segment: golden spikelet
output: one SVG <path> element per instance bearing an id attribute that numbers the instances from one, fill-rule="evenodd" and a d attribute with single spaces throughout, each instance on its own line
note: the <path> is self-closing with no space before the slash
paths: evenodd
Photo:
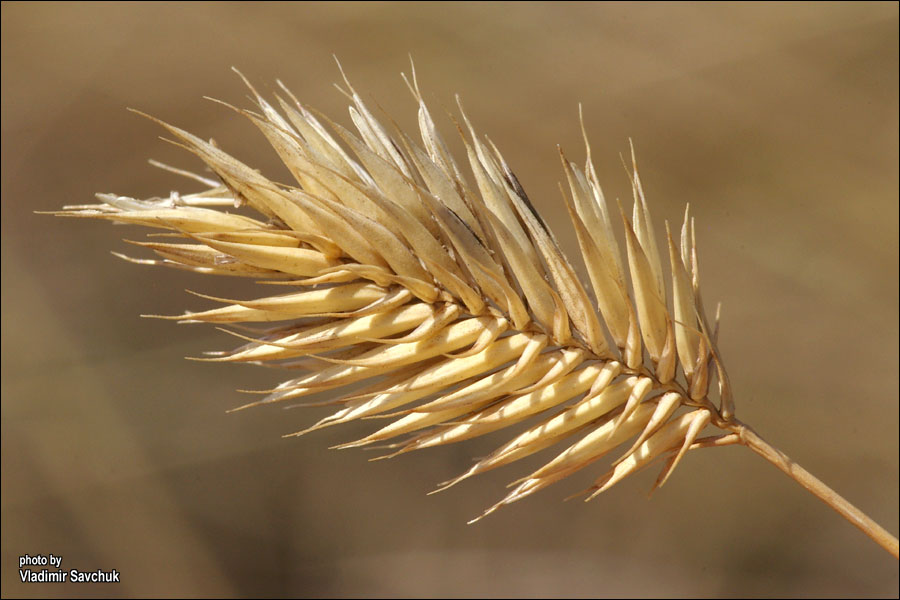
<path id="1" fill-rule="evenodd" d="M 242 408 L 283 402 L 347 386 L 337 411 L 296 435 L 365 417 L 391 416 L 389 424 L 341 448 L 389 443 L 393 455 L 468 439 L 504 429 L 511 439 L 440 489 L 554 446 L 555 454 L 540 468 L 516 481 L 511 491 L 481 516 L 540 490 L 610 455 L 613 460 L 587 491 L 590 499 L 659 458 L 664 465 L 655 485 L 662 485 L 689 450 L 733 444 L 750 446 L 825 500 L 896 555 L 896 540 L 852 507 L 837 506 L 839 497 L 735 418 L 730 385 L 716 342 L 719 320 L 710 321 L 701 302 L 694 221 L 687 211 L 677 236 L 666 227 L 665 245 L 659 247 L 636 165 L 631 173 L 634 199 L 631 212 L 606 204 L 584 135 L 587 157 L 583 167 L 560 153 L 566 184 L 563 193 L 591 286 L 585 287 L 496 147 L 479 136 L 459 103 L 460 131 L 471 176 L 465 175 L 439 134 L 414 78 L 408 84 L 417 102 L 421 143 L 378 121 L 345 77 L 355 134 L 306 108 L 282 84 L 277 109 L 254 90 L 255 111 L 234 109 L 257 125 L 297 181 L 294 186 L 275 183 L 210 143 L 167 123 L 156 121 L 217 175 L 216 181 L 180 171 L 207 186 L 206 191 L 148 200 L 99 194 L 100 204 L 67 207 L 57 215 L 96 218 L 169 230 L 183 240 L 139 243 L 160 257 L 127 261 L 170 266 L 199 273 L 248 277 L 287 287 L 288 292 L 246 300 L 207 297 L 216 307 L 167 319 L 223 324 L 253 324 L 253 334 L 233 333 L 246 344 L 206 360 L 273 364 L 302 371 Z M 256 217 L 228 212 L 231 206 L 252 208 Z M 620 248 L 613 230 L 624 226 L 625 249 Z"/>

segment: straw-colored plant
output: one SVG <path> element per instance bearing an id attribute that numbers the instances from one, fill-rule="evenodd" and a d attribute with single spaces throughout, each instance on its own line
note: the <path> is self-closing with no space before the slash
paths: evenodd
<path id="1" fill-rule="evenodd" d="M 217 176 L 215 180 L 177 170 L 209 187 L 203 192 L 143 200 L 101 193 L 101 204 L 67 207 L 57 215 L 103 219 L 164 229 L 183 240 L 140 242 L 162 258 L 131 261 L 171 266 L 199 273 L 249 277 L 267 284 L 263 297 L 244 301 L 209 297 L 222 306 L 167 319 L 218 324 L 263 324 L 233 332 L 247 343 L 207 360 L 275 364 L 301 372 L 245 407 L 293 401 L 307 395 L 348 386 L 336 412 L 297 434 L 375 415 L 395 418 L 369 436 L 341 447 L 390 442 L 395 454 L 464 440 L 520 425 L 505 443 L 444 487 L 557 445 L 559 449 L 545 465 L 517 481 L 510 493 L 478 518 L 540 490 L 611 454 L 613 461 L 587 492 L 590 499 L 659 458 L 664 465 L 655 485 L 662 485 L 689 450 L 743 444 L 775 464 L 897 557 L 898 540 L 764 440 L 735 416 L 732 389 L 716 343 L 718 318 L 710 322 L 701 301 L 695 226 L 687 211 L 679 232 L 669 231 L 659 246 L 636 168 L 631 175 L 635 201 L 629 217 L 620 206 L 607 206 L 587 147 L 584 168 L 560 155 L 567 185 L 562 189 L 590 282 L 586 288 L 495 146 L 477 135 L 460 104 L 460 130 L 472 175 L 468 178 L 449 152 L 413 79 L 410 89 L 417 101 L 421 143 L 378 121 L 348 81 L 355 134 L 301 104 L 283 85 L 279 112 L 256 92 L 256 112 L 238 110 L 261 130 L 297 181 L 293 185 L 278 184 L 211 144 L 174 126 L 159 122 Z M 625 228 L 624 251 L 613 234 L 618 223 Z M 229 207 L 249 207 L 257 217 L 229 211 Z M 271 283 L 291 291 L 274 295 Z"/>

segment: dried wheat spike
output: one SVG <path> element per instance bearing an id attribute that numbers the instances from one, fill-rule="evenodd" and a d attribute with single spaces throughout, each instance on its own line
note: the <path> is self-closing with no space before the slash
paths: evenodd
<path id="1" fill-rule="evenodd" d="M 584 137 L 588 157 L 583 167 L 560 155 L 567 185 L 563 193 L 591 285 L 585 287 L 494 144 L 478 136 L 460 104 L 462 138 L 471 175 L 467 177 L 438 132 L 414 78 L 408 84 L 417 103 L 421 143 L 379 121 L 345 77 L 355 133 L 311 111 L 282 85 L 276 108 L 253 89 L 255 111 L 235 109 L 259 128 L 297 181 L 293 185 L 278 184 L 211 144 L 175 126 L 157 121 L 216 175 L 215 181 L 181 171 L 209 188 L 201 192 L 147 200 L 101 194 L 97 205 L 67 207 L 58 215 L 96 218 L 169 230 L 183 240 L 140 242 L 160 259 L 127 259 L 143 264 L 160 264 L 205 274 L 243 276 L 290 288 L 286 293 L 245 300 L 210 298 L 218 307 L 165 319 L 220 324 L 263 324 L 240 347 L 205 360 L 273 364 L 302 371 L 246 407 L 291 401 L 327 390 L 346 388 L 338 410 L 301 433 L 366 417 L 393 417 L 386 426 L 343 447 L 390 443 L 394 454 L 461 441 L 503 429 L 511 439 L 445 486 L 555 446 L 556 454 L 541 467 L 518 480 L 508 495 L 481 515 L 521 499 L 611 455 L 614 460 L 588 491 L 590 499 L 661 457 L 664 465 L 655 485 L 662 485 L 688 450 L 739 443 L 756 449 L 797 479 L 798 466 L 766 444 L 734 417 L 730 385 L 716 342 L 718 322 L 710 323 L 701 303 L 694 222 L 686 210 L 677 240 L 668 229 L 664 247 L 659 248 L 637 168 L 631 173 L 634 201 L 630 216 L 607 206 Z M 232 206 L 254 209 L 256 218 L 227 211 Z M 620 248 L 613 231 L 624 226 L 625 249 Z M 717 433 L 701 437 L 712 426 Z"/>

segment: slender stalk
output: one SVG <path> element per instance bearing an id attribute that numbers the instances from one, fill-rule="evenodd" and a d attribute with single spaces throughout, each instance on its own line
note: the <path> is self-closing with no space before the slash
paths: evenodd
<path id="1" fill-rule="evenodd" d="M 898 539 L 820 480 L 801 467 L 782 452 L 765 441 L 749 426 L 735 419 L 730 429 L 739 436 L 742 444 L 747 446 L 777 467 L 832 508 L 898 559 Z"/>

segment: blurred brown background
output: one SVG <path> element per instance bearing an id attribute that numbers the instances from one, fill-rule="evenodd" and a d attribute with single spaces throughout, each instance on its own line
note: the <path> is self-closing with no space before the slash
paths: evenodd
<path id="1" fill-rule="evenodd" d="M 224 410 L 245 400 L 235 389 L 272 387 L 282 374 L 264 369 L 191 363 L 181 358 L 234 343 L 215 329 L 139 319 L 141 313 L 175 314 L 207 305 L 182 289 L 245 297 L 254 292 L 250 281 L 216 281 L 122 262 L 107 251 L 140 253 L 120 240 L 144 235 L 135 229 L 34 215 L 33 211 L 91 202 L 96 191 L 145 197 L 194 186 L 146 164 L 147 157 L 196 169 L 194 158 L 156 138 L 162 130 L 124 108 L 138 108 L 207 137 L 276 178 L 284 172 L 253 126 L 202 95 L 248 105 L 232 64 L 269 92 L 280 77 L 302 100 L 347 124 L 346 101 L 331 85 L 340 78 L 331 55 L 338 55 L 354 83 L 409 129 L 415 127 L 415 106 L 400 77 L 411 53 L 436 119 L 460 92 L 476 125 L 498 144 L 550 224 L 575 252 L 555 183 L 562 178 L 555 145 L 583 161 L 576 105 L 582 102 L 600 176 L 610 199 L 631 194 L 619 156 L 633 137 L 655 221 L 678 220 L 687 201 L 697 217 L 705 298 L 724 303 L 721 341 L 743 419 L 893 532 L 898 532 L 898 11 L 897 3 L 757 4 L 127 4 L 2 4 L 2 592 L 10 596 L 789 596 L 898 596 L 898 563 L 838 516 L 748 450 L 732 448 L 691 453 L 665 488 L 646 499 L 656 469 L 640 474 L 590 504 L 560 501 L 600 474 L 600 467 L 467 527 L 465 522 L 503 494 L 505 484 L 527 469 L 513 466 L 428 498 L 425 493 L 501 442 L 503 436 L 370 464 L 367 452 L 325 450 L 371 429 L 371 422 L 283 440 L 324 413 L 272 408 L 226 415 Z M 119 586 L 21 585 L 16 558 L 24 553 L 62 555 L 64 568 L 118 569 Z"/>

